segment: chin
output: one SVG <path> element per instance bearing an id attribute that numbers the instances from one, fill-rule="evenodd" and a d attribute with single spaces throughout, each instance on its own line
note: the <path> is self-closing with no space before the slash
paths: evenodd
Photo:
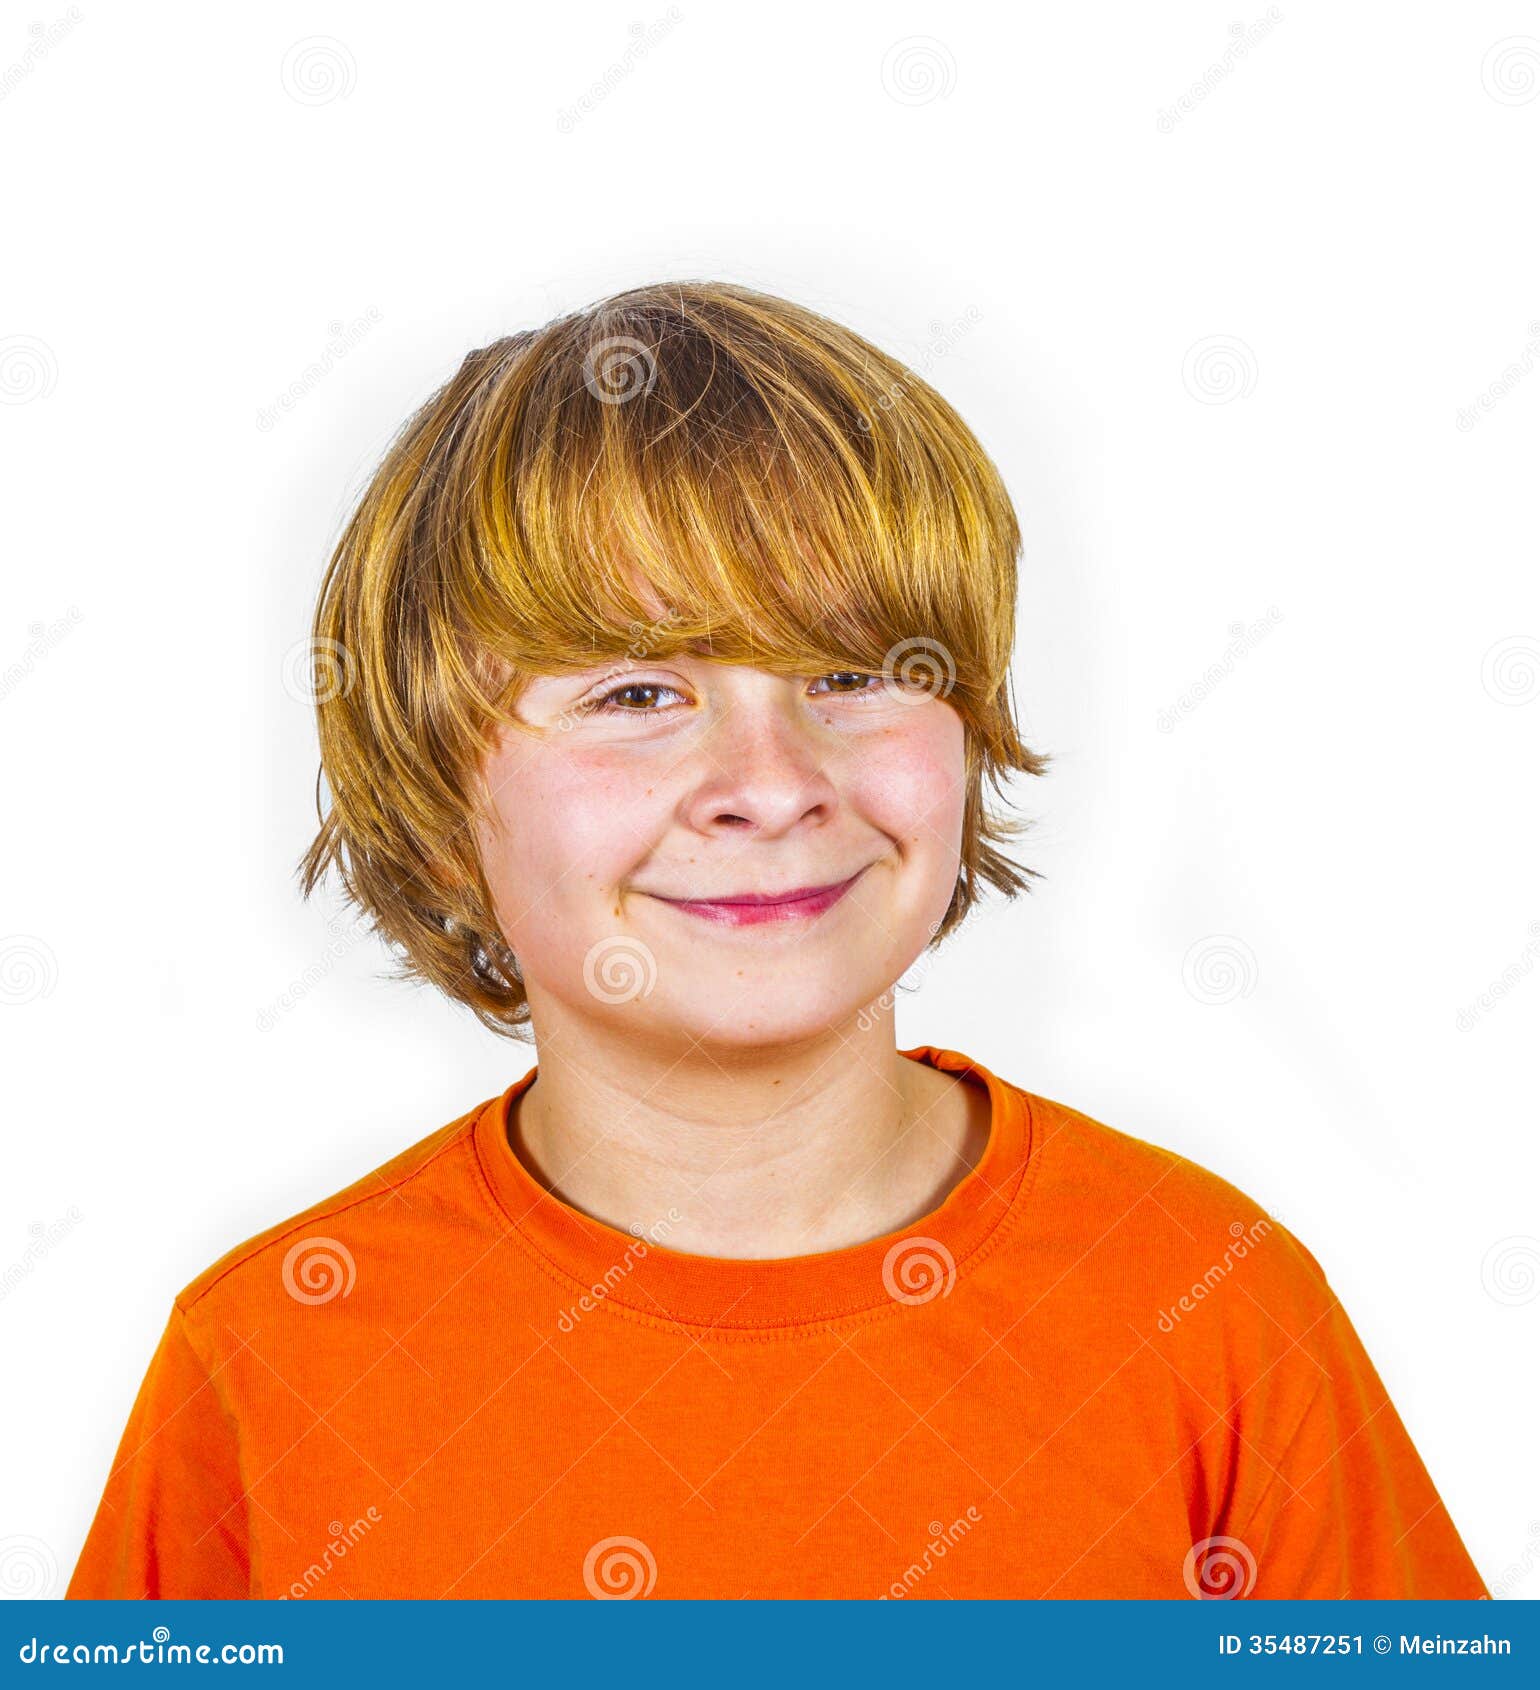
<path id="1" fill-rule="evenodd" d="M 741 1008 L 727 1012 L 728 995 L 719 994 L 703 1001 L 660 1007 L 660 1022 L 666 1018 L 667 1031 L 682 1043 L 711 1049 L 746 1051 L 793 1044 L 821 1037 L 834 1027 L 846 1028 L 860 1016 L 873 999 L 851 996 L 848 980 L 827 993 L 811 990 L 805 980 L 786 993 L 742 994 Z"/>

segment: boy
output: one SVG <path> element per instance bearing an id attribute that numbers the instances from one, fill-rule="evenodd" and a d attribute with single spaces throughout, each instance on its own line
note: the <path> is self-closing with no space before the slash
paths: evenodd
<path id="1" fill-rule="evenodd" d="M 1342 1307 L 1308 1249 L 1222 1178 L 938 1048 L 894 1049 L 892 984 L 960 924 L 986 884 L 1013 896 L 1029 883 L 1000 848 L 1020 826 L 986 807 L 984 785 L 1047 767 L 1018 737 L 1007 692 L 1020 532 L 998 472 L 960 417 L 906 367 L 814 312 L 734 285 L 647 286 L 476 351 L 406 426 L 377 471 L 330 561 L 315 620 L 320 744 L 333 803 L 302 866 L 307 896 L 330 867 L 407 963 L 502 1034 L 535 1033 L 539 1065 L 355 1184 L 229 1252 L 177 1296 L 68 1593 L 80 1597 L 1480 1597 L 1487 1592 Z"/>

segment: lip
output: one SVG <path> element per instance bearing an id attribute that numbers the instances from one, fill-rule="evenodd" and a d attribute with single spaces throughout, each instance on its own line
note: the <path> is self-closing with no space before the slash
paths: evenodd
<path id="1" fill-rule="evenodd" d="M 741 926 L 810 919 L 833 907 L 866 872 L 864 868 L 844 881 L 823 886 L 800 888 L 777 894 L 748 893 L 718 900 L 683 900 L 664 898 L 659 900 L 692 915 L 724 925 Z"/>

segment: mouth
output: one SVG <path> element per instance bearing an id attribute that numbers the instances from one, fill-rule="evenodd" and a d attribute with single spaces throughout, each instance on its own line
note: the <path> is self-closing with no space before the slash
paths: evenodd
<path id="1" fill-rule="evenodd" d="M 773 922 L 804 921 L 820 915 L 837 903 L 866 872 L 864 868 L 844 881 L 822 886 L 799 888 L 776 893 L 747 892 L 710 900 L 688 900 L 664 898 L 658 900 L 695 917 L 734 927 L 756 925 Z"/>

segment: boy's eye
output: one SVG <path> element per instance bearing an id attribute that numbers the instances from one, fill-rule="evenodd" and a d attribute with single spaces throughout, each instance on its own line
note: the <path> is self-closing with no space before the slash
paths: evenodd
<path id="1" fill-rule="evenodd" d="M 613 689 L 579 706 L 584 712 L 641 714 L 654 713 L 645 698 L 641 703 L 635 702 L 635 695 L 656 695 L 670 693 L 680 696 L 677 690 L 662 683 L 632 682 Z M 633 702 L 617 702 L 630 697 Z"/>
<path id="2" fill-rule="evenodd" d="M 830 680 L 840 684 L 833 689 L 835 695 L 848 695 L 857 696 L 874 689 L 866 683 L 875 683 L 880 687 L 883 677 L 856 671 L 835 671 L 827 675 L 818 677 L 818 681 Z M 857 683 L 850 686 L 844 683 Z"/>
<path id="3" fill-rule="evenodd" d="M 662 712 L 657 706 L 660 695 L 672 694 L 676 698 L 682 697 L 678 690 L 664 683 L 643 681 L 622 684 L 578 706 L 583 714 L 657 714 Z M 833 696 L 854 696 L 874 695 L 882 686 L 882 676 L 856 671 L 834 671 L 815 679 L 815 687 L 826 681 L 834 683 L 830 691 Z"/>

